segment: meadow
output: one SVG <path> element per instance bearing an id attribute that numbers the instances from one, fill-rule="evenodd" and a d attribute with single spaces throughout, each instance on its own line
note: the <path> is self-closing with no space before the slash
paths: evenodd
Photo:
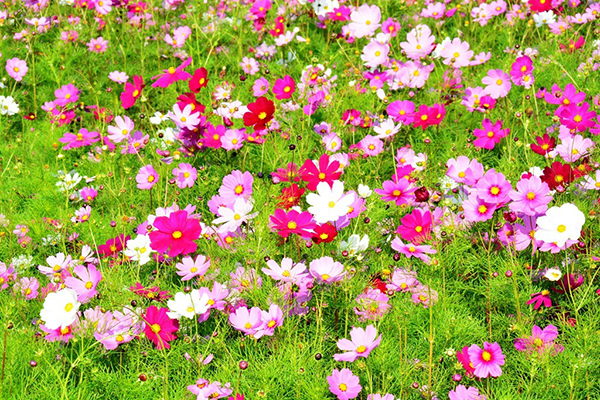
<path id="1" fill-rule="evenodd" d="M 338 399 L 387 400 L 600 399 L 600 227 L 600 166 L 595 145 L 599 131 L 600 3 L 571 0 L 480 1 L 350 0 L 58 0 L 0 0 L 0 399 Z"/>

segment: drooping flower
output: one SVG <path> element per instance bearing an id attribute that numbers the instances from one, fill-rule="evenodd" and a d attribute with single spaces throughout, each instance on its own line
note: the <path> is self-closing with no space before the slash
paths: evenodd
<path id="1" fill-rule="evenodd" d="M 158 308 L 155 306 L 150 306 L 142 316 L 142 318 L 145 323 L 144 332 L 147 338 L 153 342 L 158 350 L 167 349 L 171 348 L 169 342 L 174 340 L 178 337 L 175 334 L 179 328 L 179 322 L 170 318 L 167 314 L 168 310 L 167 308 Z"/>
<path id="2" fill-rule="evenodd" d="M 367 358 L 372 350 L 379 346 L 382 337 L 381 333 L 377 338 L 377 329 L 372 325 L 368 325 L 366 329 L 354 327 L 350 332 L 351 340 L 345 339 L 340 339 L 337 343 L 337 347 L 346 353 L 336 354 L 333 356 L 336 361 L 341 361 L 352 362 L 361 357 Z"/>
<path id="3" fill-rule="evenodd" d="M 154 230 L 148 234 L 151 240 L 151 247 L 155 250 L 162 253 L 168 252 L 169 257 L 174 257 L 181 254 L 189 254 L 193 252 L 197 249 L 197 245 L 194 241 L 200 237 L 201 229 L 199 221 L 193 218 L 189 218 L 188 212 L 184 210 L 180 210 L 171 213 L 168 217 L 164 216 L 156 217 L 153 222 Z"/>
<path id="4" fill-rule="evenodd" d="M 438 252 L 429 245 L 418 245 L 410 243 L 406 244 L 399 238 L 397 236 L 391 243 L 391 248 L 403 254 L 408 258 L 415 257 L 421 259 L 423 262 L 428 263 L 432 260 L 427 254 L 434 254 Z"/>
<path id="5" fill-rule="evenodd" d="M 534 310 L 536 310 L 542 306 L 543 305 L 548 308 L 552 306 L 552 302 L 550 296 L 550 291 L 546 290 L 542 290 L 541 292 L 535 293 L 531 295 L 531 299 L 526 302 L 530 305 L 534 303 Z"/>

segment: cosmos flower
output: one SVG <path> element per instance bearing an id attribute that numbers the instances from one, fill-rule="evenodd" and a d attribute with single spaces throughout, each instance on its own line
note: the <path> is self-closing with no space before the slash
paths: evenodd
<path id="1" fill-rule="evenodd" d="M 484 342 L 482 349 L 477 345 L 474 344 L 469 347 L 468 354 L 474 369 L 474 375 L 479 378 L 486 378 L 490 376 L 497 378 L 502 374 L 501 366 L 505 364 L 505 357 L 502 353 L 501 346 L 497 343 L 492 343 Z"/>
<path id="2" fill-rule="evenodd" d="M 169 342 L 174 340 L 178 337 L 175 334 L 179 328 L 179 322 L 170 318 L 167 314 L 169 309 L 163 308 L 158 308 L 155 306 L 150 306 L 141 317 L 145 323 L 144 333 L 149 340 L 153 342 L 158 350 L 169 349 L 170 345 Z"/>
<path id="3" fill-rule="evenodd" d="M 171 213 L 168 217 L 164 216 L 156 217 L 153 223 L 154 230 L 149 233 L 152 248 L 158 252 L 163 253 L 168 253 L 169 257 L 174 257 L 181 254 L 185 255 L 193 252 L 197 249 L 197 245 L 194 241 L 200 237 L 201 231 L 200 224 L 197 219 L 190 218 L 187 211 L 180 210 Z"/>
<path id="4" fill-rule="evenodd" d="M 340 339 L 337 343 L 337 347 L 346 353 L 336 354 L 333 356 L 336 361 L 341 361 L 352 362 L 361 357 L 367 358 L 372 350 L 379 346 L 382 336 L 377 337 L 377 329 L 372 325 L 368 325 L 365 329 L 358 327 L 354 327 L 350 332 L 351 340 L 345 339 Z"/>

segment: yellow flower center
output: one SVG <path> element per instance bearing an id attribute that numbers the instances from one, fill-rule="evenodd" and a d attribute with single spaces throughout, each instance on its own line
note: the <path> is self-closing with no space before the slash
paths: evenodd
<path id="1" fill-rule="evenodd" d="M 357 347 L 356 352 L 360 354 L 364 353 L 367 349 L 364 345 L 360 345 L 362 346 Z"/>
<path id="2" fill-rule="evenodd" d="M 498 195 L 500 191 L 500 190 L 497 186 L 493 186 L 490 190 L 490 193 L 493 195 Z"/>
<path id="3" fill-rule="evenodd" d="M 480 205 L 478 208 L 478 212 L 481 214 L 485 214 L 487 210 L 487 207 L 483 205 Z"/>
<path id="4" fill-rule="evenodd" d="M 330 278 L 331 277 L 327 274 L 322 274 L 321 276 L 322 280 L 326 281 L 326 280 Z"/>
<path id="5" fill-rule="evenodd" d="M 169 67 L 168 69 L 168 73 L 170 74 L 174 74 L 175 72 L 175 68 L 173 67 Z"/>
<path id="6" fill-rule="evenodd" d="M 487 352 L 488 351 L 483 351 L 481 357 L 485 362 L 490 361 L 492 357 L 491 353 Z"/>
<path id="7" fill-rule="evenodd" d="M 85 284 L 85 288 L 89 290 L 90 289 L 93 287 L 93 282 L 89 281 Z"/>
<path id="8" fill-rule="evenodd" d="M 287 225 L 288 229 L 292 230 L 297 228 L 297 223 L 294 221 L 289 221 Z"/>
<path id="9" fill-rule="evenodd" d="M 267 115 L 266 112 L 262 111 L 264 112 L 260 112 L 258 116 L 258 118 L 262 120 L 263 119 L 265 119 Z"/>
<path id="10" fill-rule="evenodd" d="M 331 201 L 330 200 L 329 205 L 328 203 L 329 208 L 334 208 L 335 206 L 335 202 Z"/>
<path id="11" fill-rule="evenodd" d="M 74 307 L 73 303 L 69 303 L 67 304 L 66 304 L 64 308 L 66 312 L 70 312 Z"/>
<path id="12" fill-rule="evenodd" d="M 242 185 L 237 185 L 234 190 L 235 194 L 237 194 L 238 195 L 243 193 L 244 189 Z"/>
<path id="13" fill-rule="evenodd" d="M 147 179 L 149 183 L 150 183 L 154 182 L 155 178 L 153 175 L 149 175 Z"/>
<path id="14" fill-rule="evenodd" d="M 557 231 L 560 233 L 562 233 L 566 231 L 566 226 L 561 224 L 557 227 Z"/>
<path id="15" fill-rule="evenodd" d="M 180 231 L 175 231 L 172 234 L 172 236 L 174 239 L 178 239 L 182 237 L 182 232 Z"/>
<path id="16" fill-rule="evenodd" d="M 156 323 L 151 325 L 151 329 L 154 333 L 158 334 L 161 330 L 161 326 L 158 324 Z"/>

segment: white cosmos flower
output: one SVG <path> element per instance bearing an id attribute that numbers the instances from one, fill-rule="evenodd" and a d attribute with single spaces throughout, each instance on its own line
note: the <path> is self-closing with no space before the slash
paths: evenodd
<path id="1" fill-rule="evenodd" d="M 184 317 L 191 319 L 196 315 L 205 313 L 209 307 L 208 303 L 209 299 L 208 295 L 206 293 L 201 296 L 199 290 L 196 289 L 188 294 L 181 292 L 175 293 L 174 300 L 170 300 L 166 303 L 171 311 L 166 314 L 172 319 L 177 319 Z"/>
<path id="2" fill-rule="evenodd" d="M 255 217 L 257 213 L 251 213 L 253 206 L 253 202 L 244 200 L 243 198 L 238 198 L 235 202 L 232 209 L 225 207 L 221 207 L 218 209 L 219 217 L 213 220 L 213 224 L 222 224 L 218 229 L 219 233 L 233 232 L 245 222 Z"/>
<path id="3" fill-rule="evenodd" d="M 20 111 L 19 106 L 14 100 L 13 97 L 9 96 L 8 97 L 0 96 L 0 114 L 4 115 L 8 115 L 10 116 L 15 114 L 19 112 Z"/>
<path id="4" fill-rule="evenodd" d="M 551 268 L 549 268 L 544 275 L 544 277 L 550 281 L 557 281 L 562 277 L 562 273 L 559 268 L 555 267 Z"/>
<path id="5" fill-rule="evenodd" d="M 549 243 L 555 243 L 559 247 L 563 247 L 567 240 L 577 240 L 580 236 L 582 228 L 585 222 L 585 215 L 573 204 L 568 203 L 558 207 L 551 207 L 546 213 L 546 215 L 537 219 L 538 229 L 535 234 L 536 239 Z"/>
<path id="6" fill-rule="evenodd" d="M 372 192 L 372 191 L 367 185 L 359 184 L 358 187 L 357 191 L 360 197 L 365 198 L 365 199 L 371 196 Z"/>
<path id="7" fill-rule="evenodd" d="M 49 293 L 44 301 L 43 308 L 40 313 L 40 317 L 47 328 L 52 329 L 65 328 L 71 325 L 76 319 L 80 304 L 77 300 L 77 294 L 73 289 L 67 288 L 54 293 Z"/>
<path id="8" fill-rule="evenodd" d="M 314 217 L 317 223 L 321 224 L 326 222 L 335 221 L 349 212 L 350 206 L 355 199 L 353 195 L 344 195 L 344 184 L 340 181 L 334 181 L 331 188 L 327 182 L 321 182 L 317 187 L 317 193 L 310 193 L 305 200 L 312 206 L 307 209 Z"/>
<path id="9" fill-rule="evenodd" d="M 369 239 L 368 235 L 364 235 L 361 240 L 360 235 L 354 234 L 349 237 L 347 241 L 342 241 L 339 246 L 339 252 L 347 251 L 349 257 L 357 257 L 359 260 L 363 258 L 362 252 L 364 252 L 368 247 L 369 243 Z"/>
<path id="10" fill-rule="evenodd" d="M 134 239 L 128 241 L 126 249 L 124 250 L 124 254 L 132 260 L 137 261 L 140 265 L 144 265 L 151 260 L 150 256 L 154 251 L 150 246 L 151 241 L 148 235 L 139 235 Z"/>
<path id="11" fill-rule="evenodd" d="M 159 125 L 160 124 L 168 119 L 167 115 L 159 111 L 156 111 L 154 115 L 155 116 L 150 117 L 149 119 L 151 123 L 155 125 Z"/>

